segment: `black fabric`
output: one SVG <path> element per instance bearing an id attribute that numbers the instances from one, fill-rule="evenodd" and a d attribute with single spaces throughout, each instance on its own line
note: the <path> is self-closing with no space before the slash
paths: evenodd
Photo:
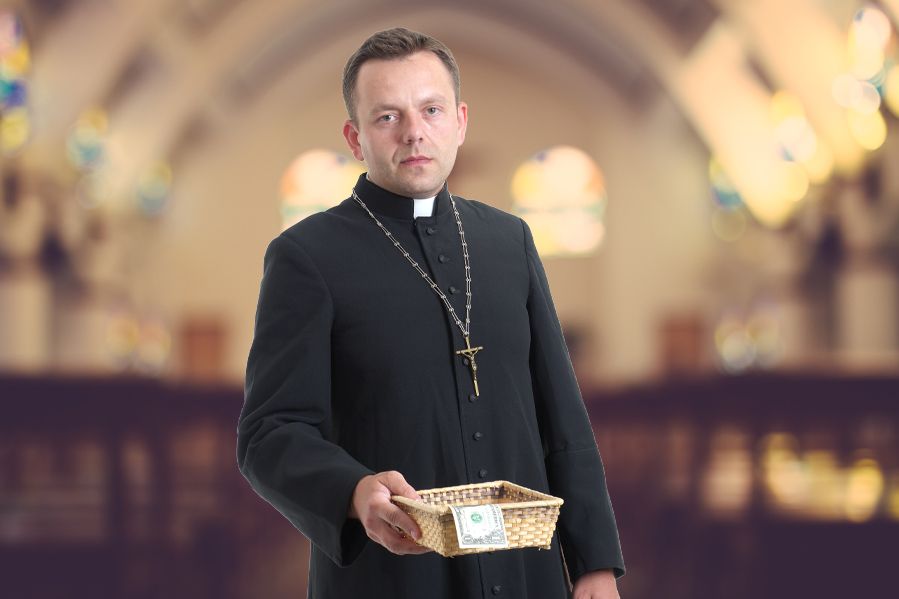
<path id="1" fill-rule="evenodd" d="M 485 348 L 477 356 L 480 397 L 474 397 L 470 370 L 454 352 L 465 346 L 463 337 L 436 294 L 353 199 L 303 220 L 273 239 L 266 251 L 253 341 L 247 365 L 245 399 L 238 424 L 237 453 L 239 468 L 255 490 L 312 541 L 308 597 L 318 599 L 369 597 L 455 599 L 490 597 L 549 599 L 569 597 L 561 549 L 572 581 L 589 571 L 608 568 L 623 576 L 624 565 L 601 460 L 574 374 L 543 269 L 530 231 L 524 220 L 484 204 L 455 196 L 469 249 L 472 283 L 471 342 Z M 565 499 L 550 551 L 531 548 L 445 558 L 436 553 L 396 556 L 367 538 L 359 521 L 346 518 L 353 490 L 363 475 L 397 469 L 416 490 L 505 479 Z M 413 201 L 377 187 L 362 175 L 355 186 L 361 198 L 446 294 L 460 319 L 465 320 L 465 273 L 460 240 L 446 187 L 436 196 L 433 216 L 413 219 Z M 449 295 L 450 285 L 463 291 Z"/>

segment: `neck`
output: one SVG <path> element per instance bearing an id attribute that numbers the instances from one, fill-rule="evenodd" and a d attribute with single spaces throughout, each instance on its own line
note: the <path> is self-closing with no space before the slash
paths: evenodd
<path id="1" fill-rule="evenodd" d="M 435 190 L 415 193 L 409 193 L 405 190 L 400 190 L 384 184 L 371 178 L 369 173 L 365 173 L 366 180 L 391 193 L 411 199 L 432 199 L 440 192 L 444 185 L 442 185 Z"/>
<path id="2" fill-rule="evenodd" d="M 452 214 L 452 201 L 445 186 L 440 189 L 433 198 L 417 196 L 419 199 L 397 193 L 382 187 L 363 174 L 358 179 L 354 189 L 365 203 L 369 207 L 376 213 L 384 216 L 412 220 L 421 216 L 438 218 Z"/>

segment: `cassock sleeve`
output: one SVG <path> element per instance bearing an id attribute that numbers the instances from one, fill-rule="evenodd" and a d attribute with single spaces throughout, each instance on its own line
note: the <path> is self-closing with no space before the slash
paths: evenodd
<path id="1" fill-rule="evenodd" d="M 245 383 L 245 400 L 237 426 L 237 456 L 239 469 L 255 491 L 273 506 L 340 567 L 352 563 L 364 547 L 367 537 L 359 520 L 346 517 L 354 489 L 359 480 L 372 472 L 330 440 L 330 341 L 333 306 L 326 283 L 309 256 L 297 243 L 282 234 L 269 244 L 265 254 L 262 280 L 255 321 L 255 332 L 248 359 Z"/>
<path id="2" fill-rule="evenodd" d="M 614 515 L 606 484 L 603 465 L 578 385 L 550 292 L 545 272 L 528 225 L 522 220 L 530 279 L 528 307 L 531 333 L 530 368 L 540 430 L 544 447 L 546 469 L 551 493 L 564 499 L 557 525 L 557 530 L 572 583 L 586 572 L 603 569 L 614 569 L 616 577 L 624 576 L 625 569 Z"/>

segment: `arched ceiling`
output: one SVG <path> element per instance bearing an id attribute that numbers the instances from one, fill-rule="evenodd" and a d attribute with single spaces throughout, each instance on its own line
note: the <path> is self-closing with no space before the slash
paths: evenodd
<path id="1" fill-rule="evenodd" d="M 182 136 L 197 114 L 210 109 L 210 103 L 223 93 L 232 98 L 265 91 L 266 84 L 297 61 L 315 60 L 317 46 L 346 30 L 357 30 L 374 17 L 392 13 L 398 20 L 413 11 L 446 6 L 439 1 L 378 0 L 337 0 L 330 2 L 271 0 L 256 2 L 233 0 L 152 1 L 34 0 L 18 4 L 25 20 L 34 56 L 32 83 L 33 108 L 37 114 L 29 155 L 36 163 L 50 165 L 62 158 L 59 150 L 68 131 L 82 110 L 98 105 L 115 115 L 117 137 L 142 139 L 144 148 L 158 152 Z M 488 2 L 463 1 L 452 3 L 452 10 L 518 27 L 525 36 L 540 38 L 585 65 L 632 101 L 641 101 L 654 92 L 654 77 L 611 20 L 586 13 L 577 1 L 555 3 L 503 0 Z M 709 9 L 698 11 L 701 2 L 668 3 L 646 0 L 645 5 L 656 8 L 676 29 L 694 37 L 698 22 L 708 22 Z M 455 30 L 455 37 L 464 39 L 466 30 Z M 453 31 L 453 22 L 448 21 L 444 29 Z"/>
<path id="2" fill-rule="evenodd" d="M 765 199 L 774 192 L 756 182 L 777 179 L 771 125 L 764 125 L 765 102 L 775 88 L 788 88 L 801 99 L 818 133 L 834 149 L 836 168 L 848 174 L 858 169 L 865 154 L 850 135 L 845 119 L 828 93 L 834 77 L 847 68 L 840 20 L 850 18 L 858 3 L 848 1 L 714 0 L 713 4 L 703 0 L 563 0 L 551 3 L 534 0 L 458 0 L 450 5 L 434 0 L 335 0 L 327 3 L 310 0 L 144 0 L 17 0 L 5 2 L 21 11 L 33 50 L 31 105 L 34 113 L 33 136 L 23 157 L 24 164 L 53 171 L 63 170 L 65 137 L 80 113 L 91 106 L 105 107 L 113 124 L 109 144 L 129 148 L 119 156 L 112 186 L 119 190 L 131 185 L 146 162 L 175 153 L 201 127 L 214 126 L 242 102 L 250 102 L 297 62 L 317 60 L 319 48 L 345 36 L 346 31 L 362 31 L 373 18 L 389 16 L 400 22 L 412 12 L 440 8 L 448 15 L 437 37 L 450 36 L 474 47 L 485 44 L 484 31 L 459 26 L 474 17 L 519 31 L 517 43 L 532 38 L 553 46 L 616 90 L 628 103 L 640 109 L 661 90 L 675 98 L 686 118 L 735 177 L 745 193 Z M 899 0 L 884 0 L 883 4 L 895 11 Z"/>

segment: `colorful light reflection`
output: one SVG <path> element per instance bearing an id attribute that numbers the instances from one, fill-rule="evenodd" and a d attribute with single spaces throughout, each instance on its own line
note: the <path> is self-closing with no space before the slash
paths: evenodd
<path id="1" fill-rule="evenodd" d="M 359 176 L 364 170 L 360 164 L 337 152 L 320 149 L 313 149 L 301 153 L 288 167 L 281 180 L 281 207 L 282 229 L 286 229 L 311 214 L 326 210 L 346 198 L 347 190 L 353 186 Z"/>
<path id="2" fill-rule="evenodd" d="M 22 148 L 27 142 L 31 133 L 30 115 L 27 109 L 28 89 L 27 76 L 30 69 L 30 50 L 25 38 L 21 21 L 17 14 L 9 10 L 0 10 L 0 151 L 4 154 L 13 154 Z"/>
<path id="3" fill-rule="evenodd" d="M 714 333 L 714 342 L 721 369 L 729 373 L 738 373 L 754 368 L 769 368 L 777 365 L 782 355 L 783 349 L 783 340 L 782 329 L 777 309 L 773 304 L 762 303 L 746 316 L 732 311 L 726 314 L 719 320 Z"/>
<path id="4" fill-rule="evenodd" d="M 852 136 L 861 147 L 869 151 L 875 150 L 882 146 L 887 136 L 887 125 L 879 109 L 884 102 L 893 114 L 899 114 L 899 85 L 894 61 L 886 56 L 892 42 L 892 27 L 889 19 L 879 7 L 869 3 L 857 11 L 849 28 L 847 39 L 847 52 L 849 60 L 849 70 L 836 78 L 832 86 L 833 99 L 846 110 L 847 124 Z"/>
<path id="5" fill-rule="evenodd" d="M 71 163 L 80 170 L 85 171 L 96 170 L 104 164 L 106 136 L 108 129 L 108 118 L 106 112 L 99 108 L 93 108 L 83 113 L 72 128 L 69 135 L 67 143 L 68 156 Z"/>
<path id="6" fill-rule="evenodd" d="M 768 501 L 773 510 L 787 513 L 793 516 L 832 521 L 847 520 L 854 522 L 864 522 L 877 517 L 882 504 L 882 500 L 886 498 L 885 513 L 899 519 L 899 512 L 894 512 L 886 476 L 882 466 L 869 449 L 857 451 L 851 461 L 843 465 L 833 450 L 820 447 L 803 449 L 797 437 L 791 433 L 776 431 L 765 436 L 759 444 L 761 473 Z M 899 471 L 891 476 L 899 483 Z"/>
<path id="7" fill-rule="evenodd" d="M 106 351 L 120 370 L 140 372 L 151 375 L 161 374 L 171 354 L 172 346 L 171 328 L 165 319 L 157 315 L 147 314 L 140 316 L 125 308 L 117 309 L 110 317 L 106 332 Z"/>
<path id="8" fill-rule="evenodd" d="M 607 198 L 604 176 L 592 158 L 580 149 L 570 146 L 560 145 L 537 153 L 518 167 L 512 177 L 511 190 L 514 201 L 512 211 L 527 221 L 539 252 L 543 255 L 584 255 L 594 250 L 601 244 L 605 234 L 604 216 Z"/>
<path id="9" fill-rule="evenodd" d="M 137 194 L 138 206 L 142 213 L 148 216 L 157 216 L 164 212 L 168 204 L 172 189 L 173 175 L 172 169 L 168 162 L 160 161 L 145 170 L 139 179 L 137 187 Z"/>

